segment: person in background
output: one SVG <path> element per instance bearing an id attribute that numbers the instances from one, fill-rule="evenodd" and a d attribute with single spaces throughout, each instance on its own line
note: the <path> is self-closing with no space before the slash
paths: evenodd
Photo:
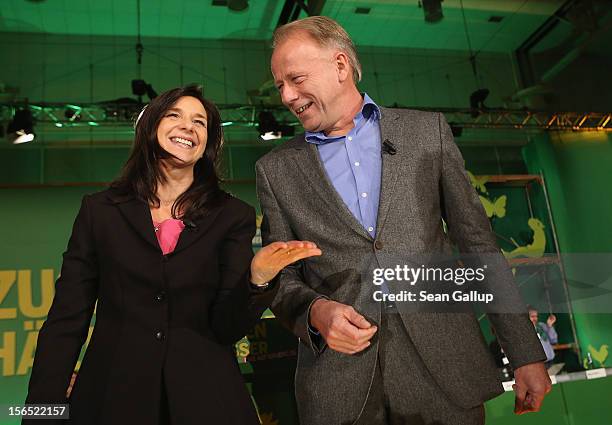
<path id="1" fill-rule="evenodd" d="M 39 334 L 26 404 L 70 403 L 70 424 L 85 425 L 260 424 L 236 362 L 233 344 L 247 333 L 265 308 L 271 280 L 282 268 L 298 260 L 322 253 L 310 242 L 288 241 L 264 247 L 253 257 L 252 240 L 256 230 L 254 209 L 220 189 L 217 170 L 223 137 L 219 112 L 196 85 L 169 90 L 151 101 L 136 122 L 134 147 L 119 179 L 107 190 L 84 197 L 73 227 L 49 315 Z M 86 340 L 94 308 L 97 314 L 93 333 L 68 399 L 66 394 L 81 348 Z M 24 418 L 22 423 L 35 425 L 67 423 L 56 419 L 36 420 Z"/>
<path id="2" fill-rule="evenodd" d="M 528 308 L 530 319 L 535 328 L 547 358 L 546 363 L 547 367 L 551 365 L 555 355 L 553 345 L 558 343 L 558 336 L 554 326 L 556 322 L 556 315 L 550 314 L 545 322 L 538 322 L 538 311 L 534 307 L 530 306 Z"/>

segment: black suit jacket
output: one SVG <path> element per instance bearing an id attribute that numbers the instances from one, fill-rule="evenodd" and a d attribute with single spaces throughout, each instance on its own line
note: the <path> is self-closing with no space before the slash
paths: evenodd
<path id="1" fill-rule="evenodd" d="M 251 241 L 255 231 L 255 209 L 229 195 L 222 205 L 184 229 L 173 253 L 163 256 L 156 238 L 148 205 L 132 196 L 110 189 L 84 198 L 66 251 L 52 306 L 40 332 L 26 403 L 66 403 L 65 393 L 82 346 L 86 339 L 91 318 L 97 303 L 95 327 L 70 398 L 71 423 L 88 425 L 99 424 L 158 424 L 161 389 L 165 385 L 172 422 L 183 424 L 219 423 L 228 424 L 255 424 L 259 422 L 239 371 L 232 344 L 243 336 L 259 316 L 262 308 L 255 307 L 258 298 L 249 293 L 248 276 L 252 256 Z"/>

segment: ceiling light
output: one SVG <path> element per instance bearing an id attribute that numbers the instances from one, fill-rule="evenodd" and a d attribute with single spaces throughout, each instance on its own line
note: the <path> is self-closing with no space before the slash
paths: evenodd
<path id="1" fill-rule="evenodd" d="M 153 89 L 152 85 L 141 79 L 135 79 L 131 81 L 132 91 L 133 94 L 139 97 L 139 101 L 141 101 L 141 97 L 146 94 L 149 99 L 153 100 L 157 95 L 156 91 Z"/>
<path id="2" fill-rule="evenodd" d="M 271 111 L 264 111 L 259 112 L 258 119 L 258 124 L 257 126 L 261 139 L 266 141 L 271 140 L 280 139 L 280 138 L 294 135 L 295 131 L 294 127 L 286 125 L 279 124 Z"/>
<path id="3" fill-rule="evenodd" d="M 33 133 L 28 133 L 23 130 L 18 130 L 18 131 L 14 133 L 14 137 L 13 139 L 10 135 L 9 137 L 12 141 L 13 144 L 21 144 L 30 142 L 34 140 L 35 136 Z"/>
<path id="4" fill-rule="evenodd" d="M 472 110 L 471 116 L 476 117 L 479 115 L 479 110 L 483 110 L 488 108 L 483 104 L 489 94 L 489 89 L 484 88 L 474 91 L 470 96 L 470 107 Z"/>
<path id="5" fill-rule="evenodd" d="M 258 130 L 263 140 L 263 136 L 269 133 L 273 133 L 278 131 L 278 123 L 276 119 L 271 111 L 261 111 L 258 115 Z M 264 139 L 265 141 L 270 139 Z"/>
<path id="6" fill-rule="evenodd" d="M 279 139 L 282 137 L 282 133 L 279 131 L 272 131 L 261 134 L 260 135 L 261 139 L 265 141 Z"/>
<path id="7" fill-rule="evenodd" d="M 457 138 L 462 136 L 463 128 L 464 127 L 453 122 L 448 122 L 449 126 L 450 126 L 453 137 Z"/>
<path id="8" fill-rule="evenodd" d="M 36 137 L 33 131 L 34 123 L 33 117 L 31 111 L 28 109 L 22 109 L 16 111 L 12 120 L 7 127 L 7 136 L 10 142 L 14 144 L 20 144 L 30 142 Z"/>
<path id="9" fill-rule="evenodd" d="M 247 9 L 249 6 L 248 0 L 227 0 L 227 5 L 229 9 L 229 10 L 239 12 Z"/>
<path id="10" fill-rule="evenodd" d="M 421 0 L 421 4 L 424 12 L 425 21 L 429 23 L 436 23 L 442 20 L 444 16 L 443 13 L 441 4 L 442 0 Z"/>

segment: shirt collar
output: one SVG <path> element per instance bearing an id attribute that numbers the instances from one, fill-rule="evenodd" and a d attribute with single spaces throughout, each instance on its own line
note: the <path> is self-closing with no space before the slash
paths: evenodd
<path id="1" fill-rule="evenodd" d="M 371 118 L 375 120 L 379 120 L 381 116 L 380 108 L 368 95 L 367 93 L 363 93 L 363 101 L 360 109 L 353 120 L 355 124 L 359 121 L 365 118 L 367 120 Z M 305 138 L 308 143 L 318 144 L 322 144 L 343 139 L 346 136 L 327 136 L 323 131 L 317 132 L 313 132 L 305 131 Z"/>

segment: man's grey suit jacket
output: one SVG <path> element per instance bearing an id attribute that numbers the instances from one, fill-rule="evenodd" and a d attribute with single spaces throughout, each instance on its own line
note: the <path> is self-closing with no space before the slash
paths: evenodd
<path id="1" fill-rule="evenodd" d="M 381 323 L 381 306 L 371 301 L 372 282 L 364 281 L 363 270 L 373 261 L 384 267 L 386 254 L 433 253 L 451 253 L 451 239 L 462 253 L 497 253 L 497 284 L 505 287 L 504 291 L 515 291 L 513 278 L 498 248 L 482 205 L 465 172 L 463 159 L 453 140 L 451 131 L 442 114 L 427 112 L 381 108 L 381 141 L 387 140 L 395 146 L 397 154 L 382 154 L 382 176 L 376 239 L 372 238 L 351 213 L 330 182 L 314 145 L 306 143 L 303 135 L 295 137 L 263 157 L 256 164 L 258 194 L 264 215 L 262 233 L 264 244 L 280 240 L 306 240 L 315 242 L 324 254 L 284 269 L 278 276 L 279 284 L 272 306 L 273 313 L 300 339 L 295 385 L 299 416 L 301 425 L 349 424 L 358 419 L 370 390 L 377 359 L 378 340 L 375 336 L 370 347 L 356 355 L 345 355 L 329 349 L 319 349 L 308 332 L 308 312 L 313 301 L 322 296 L 350 305 L 374 323 Z M 434 379 L 450 400 L 465 408 L 477 406 L 503 392 L 498 374 L 473 313 L 404 313 L 402 318 L 409 335 Z M 546 358 L 527 314 L 489 314 L 500 343 L 514 368 Z M 443 216 L 449 228 L 446 234 L 440 220 Z M 404 385 L 419 385 L 407 381 Z"/>

